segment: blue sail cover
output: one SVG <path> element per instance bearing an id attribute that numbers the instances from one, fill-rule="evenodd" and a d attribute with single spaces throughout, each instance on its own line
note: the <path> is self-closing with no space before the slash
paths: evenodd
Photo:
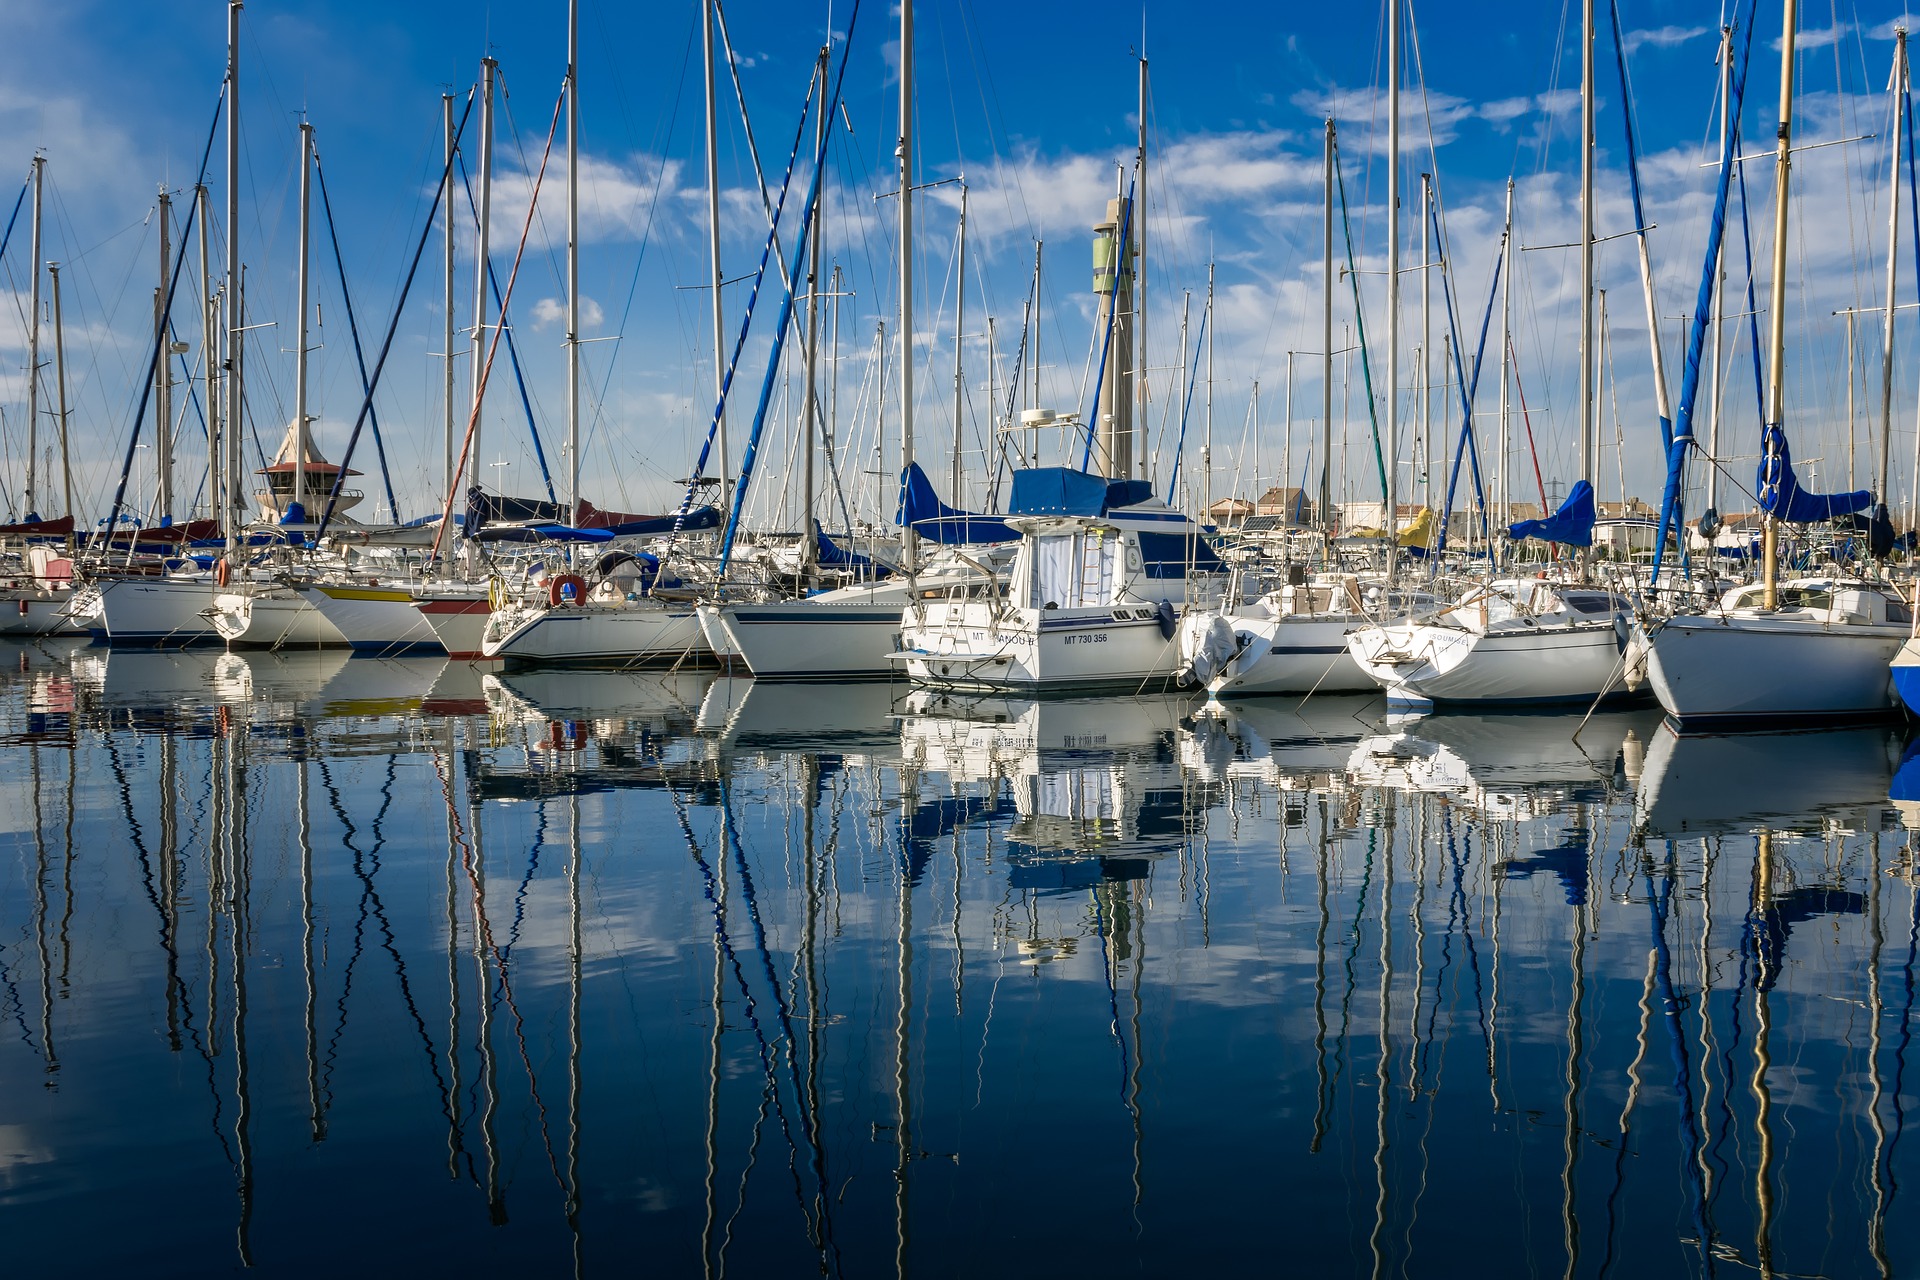
<path id="1" fill-rule="evenodd" d="M 1583 479 L 1576 482 L 1558 510 L 1547 519 L 1516 522 L 1509 527 L 1509 537 L 1515 540 L 1531 538 L 1578 547 L 1592 546 L 1596 512 L 1594 491 L 1589 481 Z"/>
<path id="2" fill-rule="evenodd" d="M 918 463 L 911 463 L 902 474 L 899 506 L 896 521 L 901 527 L 911 527 L 918 536 L 946 545 L 1015 541 L 1018 535 L 1001 521 L 992 517 L 978 515 L 947 506 L 939 499 L 928 477 Z"/>
<path id="3" fill-rule="evenodd" d="M 1801 488 L 1793 469 L 1788 443 L 1780 426 L 1767 427 L 1763 440 L 1763 456 L 1757 472 L 1757 489 L 1761 508 L 1779 520 L 1790 523 L 1807 523 L 1823 521 L 1864 511 L 1875 505 L 1870 490 L 1828 495 L 1815 494 Z"/>
<path id="4" fill-rule="evenodd" d="M 712 530 L 721 525 L 721 512 L 710 504 L 691 509 L 684 517 L 668 514 L 601 526 L 607 532 L 616 537 L 664 535 L 674 532 L 677 523 L 681 532 Z"/>
<path id="5" fill-rule="evenodd" d="M 1014 470 L 1009 510 L 1010 515 L 1060 515 L 1096 518 L 1107 512 L 1110 485 L 1106 478 L 1070 467 L 1039 467 Z"/>
<path id="6" fill-rule="evenodd" d="M 824 531 L 817 520 L 813 523 L 816 543 L 816 563 L 822 568 L 843 568 L 863 571 L 876 578 L 890 576 L 894 571 L 892 566 L 864 555 L 846 550 L 834 542 Z"/>

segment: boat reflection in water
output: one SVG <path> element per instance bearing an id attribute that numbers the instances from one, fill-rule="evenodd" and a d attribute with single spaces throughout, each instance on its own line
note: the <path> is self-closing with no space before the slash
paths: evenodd
<path id="1" fill-rule="evenodd" d="M 1057 701 L 775 687 L 705 675 L 517 672 L 307 655 L 148 654 L 42 643 L 0 649 L 0 1216 L 21 1273 L 343 1272 L 586 1274 L 648 1268 L 667 1275 L 1071 1274 L 1271 1268 L 1277 1203 L 1293 1268 L 1308 1274 L 1913 1274 L 1920 1230 L 1899 1196 L 1920 1174 L 1904 1131 L 1919 926 L 1896 739 L 1884 729 L 1729 739 L 1676 738 L 1641 714 L 1578 717 L 1435 716 L 1403 729 L 1376 699 Z"/>

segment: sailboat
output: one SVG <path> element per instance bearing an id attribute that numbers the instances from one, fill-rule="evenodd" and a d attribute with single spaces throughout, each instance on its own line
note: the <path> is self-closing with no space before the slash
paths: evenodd
<path id="1" fill-rule="evenodd" d="M 209 566 L 194 562 L 171 573 L 97 571 L 92 582 L 98 593 L 91 625 L 96 635 L 114 645 L 177 646 L 219 641 L 209 616 L 216 595 L 225 591 L 242 559 L 247 519 L 239 482 L 243 415 L 241 384 L 244 336 L 239 245 L 240 124 L 240 1 L 230 0 L 228 16 L 228 58 L 225 87 L 227 169 L 224 304 L 225 361 L 217 361 L 215 347 L 222 333 L 212 278 L 205 270 L 211 213 L 204 183 L 197 185 L 201 265 L 208 278 L 203 335 L 209 378 L 210 419 L 211 469 L 225 549 Z M 226 369 L 217 399 L 212 388 L 212 375 L 218 366 Z M 156 335 L 154 359 L 157 373 L 164 354 L 162 335 Z"/>
<path id="2" fill-rule="evenodd" d="M 1473 586 L 1454 606 L 1432 617 L 1358 628 L 1346 637 L 1356 664 L 1386 690 L 1389 701 L 1413 710 L 1430 710 L 1437 704 L 1500 705 L 1589 703 L 1612 692 L 1628 693 L 1621 681 L 1628 664 L 1626 637 L 1633 604 L 1625 597 L 1583 581 L 1568 583 L 1517 577 L 1490 580 Z M 1508 531 L 1513 539 L 1534 538 L 1580 548 L 1591 548 L 1596 511 L 1592 482 L 1596 406 L 1594 345 L 1594 21 L 1588 5 L 1582 31 L 1580 382 L 1579 442 L 1582 473 L 1559 510 L 1545 520 L 1516 522 Z M 1398 70 L 1393 73 L 1393 119 L 1397 120 Z M 1396 218 L 1388 234 L 1398 236 Z"/>
<path id="3" fill-rule="evenodd" d="M 1888 584 L 1843 577 L 1801 577 L 1781 583 L 1777 553 L 1779 523 L 1805 523 L 1866 510 L 1874 501 L 1869 491 L 1829 496 L 1804 491 L 1795 476 L 1785 430 L 1785 339 L 1790 159 L 1794 84 L 1795 0 L 1785 0 L 1771 291 L 1767 420 L 1757 486 L 1764 518 L 1762 584 L 1733 588 L 1711 610 L 1643 623 L 1649 682 L 1664 709 L 1684 726 L 1733 725 L 1780 720 L 1839 720 L 1890 713 L 1896 705 L 1889 665 L 1911 633 L 1912 611 Z M 1671 525 L 1691 431 L 1690 421 L 1676 429 L 1663 510 L 1663 530 Z M 1719 200 L 1710 238 L 1710 251 L 1718 248 L 1734 134 L 1723 146 Z M 1704 315 L 1696 312 L 1693 336 L 1695 365 Z M 1682 413 L 1690 416 L 1690 395 L 1683 392 Z"/>

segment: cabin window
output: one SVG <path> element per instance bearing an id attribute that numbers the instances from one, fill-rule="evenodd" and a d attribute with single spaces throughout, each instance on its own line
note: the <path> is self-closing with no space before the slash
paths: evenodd
<path id="1" fill-rule="evenodd" d="M 1120 540 L 1097 530 L 1091 532 L 1038 536 L 1031 539 L 1033 569 L 1031 607 L 1077 608 L 1109 604 L 1116 586 L 1116 559 L 1120 551 Z"/>

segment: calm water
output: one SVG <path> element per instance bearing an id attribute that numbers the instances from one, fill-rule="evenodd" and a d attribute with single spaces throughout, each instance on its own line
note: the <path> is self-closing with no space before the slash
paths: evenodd
<path id="1" fill-rule="evenodd" d="M 435 661 L 137 654 L 54 645 L 0 651 L 0 1228 L 16 1273 L 542 1274 L 1046 1276 L 1248 1270 L 1361 1275 L 1911 1275 L 1920 1270 L 1920 1153 L 1903 1129 L 1915 1102 L 1916 877 L 1891 785 L 1903 746 L 1899 729 L 1677 741 L 1647 712 L 1568 717 L 1446 717 L 1391 727 L 1373 700 L 1267 701 L 1196 719 L 1191 701 L 937 701 L 878 686 L 826 692 L 681 675 L 491 674 Z"/>

